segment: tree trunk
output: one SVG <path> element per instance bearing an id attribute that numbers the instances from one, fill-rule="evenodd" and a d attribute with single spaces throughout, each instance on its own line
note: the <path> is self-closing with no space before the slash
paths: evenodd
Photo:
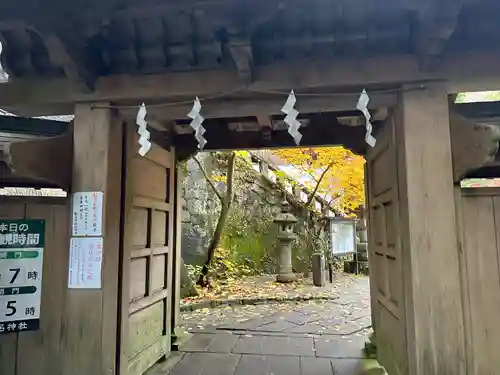
<path id="1" fill-rule="evenodd" d="M 229 211 L 230 205 L 228 204 L 222 207 L 214 234 L 209 245 L 207 255 L 207 259 L 203 266 L 201 273 L 196 284 L 202 287 L 207 287 L 209 283 L 207 277 L 210 266 L 215 254 L 215 251 L 220 241 Z"/>
<path id="2" fill-rule="evenodd" d="M 231 153 L 228 160 L 227 174 L 226 176 L 227 184 L 225 196 L 222 196 L 216 189 L 212 182 L 208 178 L 205 172 L 204 173 L 210 184 L 221 201 L 221 209 L 216 228 L 208 248 L 207 259 L 203 266 L 201 273 L 197 281 L 197 285 L 204 287 L 210 286 L 207 276 L 216 250 L 219 244 L 225 225 L 233 198 L 233 179 L 235 163 L 235 153 Z M 199 162 L 198 165 L 203 168 Z"/>

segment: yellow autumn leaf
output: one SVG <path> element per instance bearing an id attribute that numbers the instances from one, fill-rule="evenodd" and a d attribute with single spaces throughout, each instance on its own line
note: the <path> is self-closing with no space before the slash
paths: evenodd
<path id="1" fill-rule="evenodd" d="M 312 177 L 313 181 L 306 184 L 309 189 L 313 189 L 322 173 L 326 169 L 330 166 L 327 172 L 319 184 L 318 193 L 326 194 L 335 198 L 331 203 L 333 207 L 348 214 L 353 212 L 357 208 L 364 203 L 365 196 L 364 187 L 364 158 L 354 154 L 350 151 L 342 147 L 321 147 L 319 148 L 304 148 L 282 149 L 273 150 L 274 154 L 292 165 L 299 170 Z"/>

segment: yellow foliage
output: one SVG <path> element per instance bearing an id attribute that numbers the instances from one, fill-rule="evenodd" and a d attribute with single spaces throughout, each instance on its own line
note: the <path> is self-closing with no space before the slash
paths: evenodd
<path id="1" fill-rule="evenodd" d="M 273 153 L 296 168 L 310 175 L 315 180 L 306 186 L 313 191 L 323 171 L 331 164 L 330 168 L 321 181 L 318 190 L 319 194 L 327 194 L 335 198 L 332 202 L 333 206 L 347 213 L 350 213 L 364 203 L 365 196 L 364 189 L 364 158 L 354 154 L 350 151 L 342 147 L 324 147 L 320 148 L 297 148 L 273 150 Z"/>
<path id="2" fill-rule="evenodd" d="M 216 176 L 212 176 L 212 180 L 215 182 L 222 182 L 226 183 L 227 181 L 227 176 L 223 175 L 214 175 Z"/>

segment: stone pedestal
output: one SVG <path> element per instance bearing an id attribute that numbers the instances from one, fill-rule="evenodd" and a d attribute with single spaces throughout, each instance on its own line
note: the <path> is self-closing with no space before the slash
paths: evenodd
<path id="1" fill-rule="evenodd" d="M 288 241 L 284 241 L 282 238 L 279 245 L 280 246 L 279 253 L 279 272 L 277 276 L 277 281 L 282 283 L 286 283 L 293 282 L 297 280 L 297 278 L 292 269 L 292 241 L 294 240 Z"/>

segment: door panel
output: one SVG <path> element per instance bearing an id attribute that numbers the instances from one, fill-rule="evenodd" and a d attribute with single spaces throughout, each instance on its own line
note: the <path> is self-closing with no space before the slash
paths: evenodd
<path id="1" fill-rule="evenodd" d="M 406 337 L 401 247 L 399 217 L 399 203 L 396 149 L 394 130 L 394 125 L 390 120 L 378 136 L 376 147 L 370 150 L 367 156 L 367 181 L 369 216 L 369 242 L 371 296 L 375 330 L 377 335 L 377 347 L 379 359 L 390 374 L 406 374 Z"/>
<path id="2" fill-rule="evenodd" d="M 126 362 L 127 372 L 122 370 L 122 374 L 139 375 L 143 373 L 159 360 L 169 355 L 171 344 L 171 311 L 173 246 L 173 220 L 175 176 L 175 159 L 173 150 L 167 151 L 154 144 L 146 156 L 142 157 L 137 152 L 137 145 L 135 141 L 128 146 L 134 148 L 135 152 L 129 156 L 126 182 L 128 210 L 125 227 L 124 274 L 123 292 L 128 297 L 122 299 L 122 307 L 128 311 L 122 313 L 122 361 Z"/>

